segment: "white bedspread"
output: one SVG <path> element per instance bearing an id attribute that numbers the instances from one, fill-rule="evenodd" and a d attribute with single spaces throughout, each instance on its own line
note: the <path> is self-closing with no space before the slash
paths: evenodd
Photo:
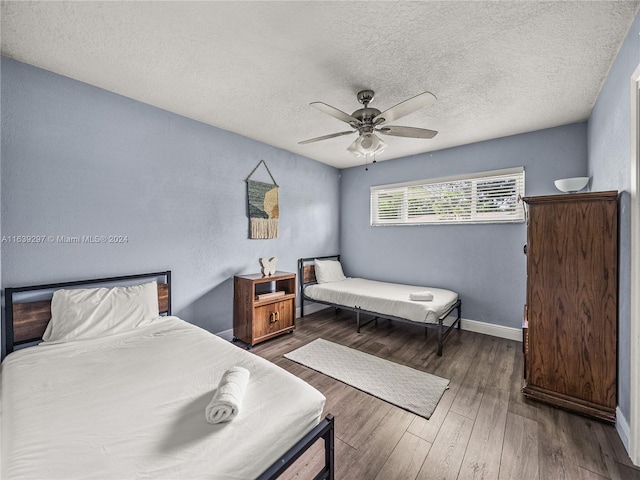
<path id="1" fill-rule="evenodd" d="M 445 313 L 458 300 L 458 294 L 453 291 L 431 287 L 406 285 L 376 281 L 359 278 L 347 278 L 346 280 L 322 284 L 317 284 L 306 286 L 304 292 L 308 297 L 318 300 L 348 307 L 357 307 L 383 315 L 390 315 L 422 323 L 438 323 L 438 317 Z M 411 293 L 424 291 L 429 290 L 434 296 L 433 301 L 412 301 L 409 297 Z"/>
<path id="2" fill-rule="evenodd" d="M 279 367 L 175 317 L 166 317 L 149 326 L 99 339 L 28 348 L 9 355 L 2 364 L 2 479 L 251 479 L 256 477 L 320 421 L 325 399 L 317 390 Z M 250 377 L 240 414 L 231 423 L 212 425 L 205 421 L 205 410 L 223 373 L 235 364 L 250 370 Z"/>

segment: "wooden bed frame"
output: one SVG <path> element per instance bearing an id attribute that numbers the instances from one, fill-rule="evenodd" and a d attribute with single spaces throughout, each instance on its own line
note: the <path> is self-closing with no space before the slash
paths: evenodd
<path id="1" fill-rule="evenodd" d="M 42 336 L 51 317 L 51 298 L 53 291 L 63 288 L 74 288 L 97 286 L 112 286 L 119 283 L 135 284 L 139 280 L 158 280 L 158 301 L 160 314 L 171 315 L 171 271 L 75 281 L 5 289 L 5 314 L 3 322 L 3 345 L 7 355 L 17 348 L 25 348 L 42 340 Z M 324 439 L 325 464 L 314 478 L 316 480 L 334 480 L 334 417 L 328 413 L 324 419 L 259 476 L 257 480 L 275 480 L 318 440 Z M 40 300 L 19 300 L 15 298 L 28 292 L 34 293 L 38 292 L 45 293 L 48 299 Z"/>
<path id="2" fill-rule="evenodd" d="M 359 307 L 352 307 L 314 299 L 305 295 L 304 290 L 307 285 L 316 284 L 317 282 L 315 274 L 314 260 L 340 260 L 340 255 L 333 255 L 329 256 L 302 258 L 298 259 L 298 266 L 299 284 L 301 304 L 301 317 L 304 317 L 304 304 L 305 300 L 315 303 L 325 304 L 337 308 L 349 310 L 356 313 L 356 322 L 357 332 L 360 333 L 361 327 L 382 318 L 425 327 L 425 338 L 429 328 L 437 328 L 438 335 L 437 344 L 437 355 L 442 357 L 443 345 L 443 341 L 456 326 L 460 330 L 461 312 L 461 300 L 459 299 L 445 312 L 439 317 L 437 325 L 433 324 L 418 322 L 404 318 L 365 310 Z M 445 319 L 457 308 L 457 317 L 453 323 L 445 330 L 444 323 Z M 375 317 L 361 324 L 360 313 Z"/>

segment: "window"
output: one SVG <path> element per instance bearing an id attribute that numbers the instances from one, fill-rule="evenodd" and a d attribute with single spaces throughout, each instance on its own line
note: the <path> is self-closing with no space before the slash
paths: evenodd
<path id="1" fill-rule="evenodd" d="M 521 199 L 524 195 L 524 167 L 443 178 L 388 185 L 372 186 L 370 191 L 371 205 L 371 226 L 388 225 L 466 223 L 512 223 L 524 221 L 524 208 Z"/>

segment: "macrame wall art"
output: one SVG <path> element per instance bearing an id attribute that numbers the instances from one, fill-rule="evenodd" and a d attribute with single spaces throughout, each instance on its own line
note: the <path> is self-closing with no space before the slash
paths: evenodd
<path id="1" fill-rule="evenodd" d="M 278 221 L 279 215 L 278 192 L 278 186 L 265 161 L 261 160 L 249 175 L 246 180 L 247 184 L 249 216 L 250 220 L 250 239 L 269 239 L 278 237 Z M 262 163 L 264 165 L 273 183 L 268 183 L 251 180 L 251 178 Z"/>

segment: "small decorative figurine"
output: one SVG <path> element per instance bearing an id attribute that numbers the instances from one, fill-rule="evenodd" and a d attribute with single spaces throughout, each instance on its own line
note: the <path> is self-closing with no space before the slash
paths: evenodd
<path id="1" fill-rule="evenodd" d="M 259 260 L 261 267 L 261 272 L 263 276 L 270 276 L 274 274 L 276 270 L 277 260 L 278 262 L 278 257 L 273 257 L 269 258 L 260 258 Z"/>

